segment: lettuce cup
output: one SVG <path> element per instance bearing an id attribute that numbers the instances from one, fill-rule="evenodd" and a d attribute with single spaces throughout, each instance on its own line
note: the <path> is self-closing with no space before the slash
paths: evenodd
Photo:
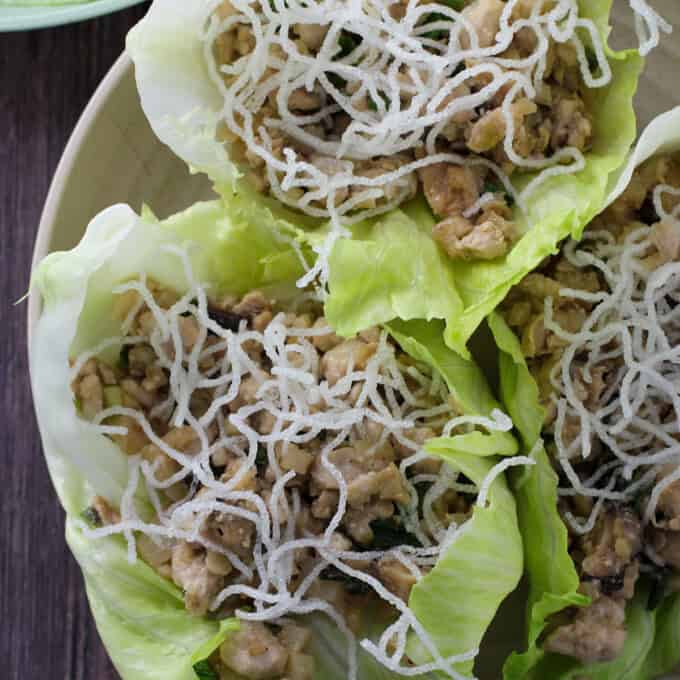
<path id="1" fill-rule="evenodd" d="M 610 206 L 587 227 L 580 242 L 566 242 L 560 254 L 547 260 L 513 289 L 489 322 L 501 351 L 500 370 L 503 401 L 536 465 L 514 478 L 530 586 L 528 650 L 507 661 L 507 678 L 656 678 L 680 664 L 680 526 L 678 446 L 680 360 L 678 310 L 680 285 L 680 108 L 656 119 L 644 133 L 612 193 Z"/>
<path id="2" fill-rule="evenodd" d="M 447 0 L 441 4 L 369 1 L 349 4 L 335 0 L 311 3 L 237 0 L 214 2 L 155 0 L 145 18 L 128 34 L 127 49 L 134 62 L 142 106 L 156 134 L 195 170 L 211 177 L 229 213 L 248 213 L 248 220 L 284 220 L 305 233 L 316 256 L 301 282 L 316 281 L 329 292 L 328 319 L 342 336 L 359 332 L 368 316 L 380 323 L 396 318 L 445 319 L 447 343 L 466 356 L 465 343 L 478 325 L 514 285 L 569 235 L 578 237 L 584 225 L 604 207 L 608 179 L 620 167 L 636 134 L 632 100 L 643 61 L 636 51 L 614 52 L 607 47 L 609 1 Z M 369 273 L 385 259 L 411 274 L 409 282 L 418 299 L 407 306 L 398 304 L 404 285 L 399 277 L 384 281 L 374 280 Z M 667 26 L 655 13 L 635 2 L 647 32 L 646 50 Z M 344 297 L 343 278 L 348 266 L 368 276 L 359 296 Z M 414 247 L 404 248 L 403 230 Z"/>
<path id="3" fill-rule="evenodd" d="M 481 641 L 502 600 L 516 587 L 524 567 L 514 499 L 504 479 L 505 468 L 534 462 L 518 453 L 510 421 L 499 409 L 478 367 L 445 346 L 442 322 L 402 321 L 368 327 L 350 339 L 338 337 L 324 316 L 316 292 L 295 287 L 310 252 L 285 231 L 274 232 L 266 225 L 238 225 L 225 218 L 220 202 L 200 204 L 163 222 L 118 205 L 95 217 L 76 249 L 47 256 L 34 275 L 45 304 L 30 351 L 35 403 L 50 472 L 67 514 L 67 540 L 83 571 L 93 614 L 113 661 L 124 680 L 219 678 L 316 678 L 469 677 Z"/>

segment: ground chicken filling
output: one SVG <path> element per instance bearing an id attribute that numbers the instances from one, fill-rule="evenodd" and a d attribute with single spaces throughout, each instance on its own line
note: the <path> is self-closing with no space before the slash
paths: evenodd
<path id="1" fill-rule="evenodd" d="M 626 192 L 588 227 L 581 244 L 571 243 L 515 287 L 502 306 L 505 318 L 520 336 L 523 350 L 538 385 L 546 415 L 544 434 L 560 483 L 560 511 L 570 532 L 570 551 L 581 577 L 581 591 L 592 599 L 590 606 L 569 610 L 556 617 L 543 645 L 545 649 L 589 662 L 612 660 L 621 652 L 626 639 L 625 606 L 634 594 L 640 576 L 651 582 L 649 607 L 656 607 L 665 594 L 680 587 L 680 426 L 680 156 L 660 156 L 645 163 L 636 172 Z"/>
<path id="2" fill-rule="evenodd" d="M 516 172 L 545 171 L 544 176 L 578 171 L 593 140 L 593 125 L 586 101 L 586 90 L 608 84 L 612 74 L 593 22 L 580 16 L 576 0 L 447 0 L 443 3 L 370 0 L 355 3 L 333 0 L 319 2 L 226 0 L 217 6 L 206 30 L 206 54 L 213 77 L 225 99 L 219 135 L 227 144 L 230 156 L 245 172 L 255 187 L 312 216 L 330 217 L 338 226 L 391 209 L 422 191 L 437 220 L 432 235 L 452 259 L 493 259 L 505 254 L 519 235 L 513 217 L 514 203 L 523 201 L 538 185 L 534 182 L 518 194 L 509 179 Z"/>
<path id="3" fill-rule="evenodd" d="M 216 671 L 252 678 L 311 679 L 315 665 L 309 647 L 310 631 L 301 615 L 315 612 L 329 617 L 348 637 L 349 677 L 356 676 L 356 639 L 366 622 L 363 613 L 393 626 L 375 653 L 403 656 L 407 630 L 418 625 L 407 605 L 412 586 L 433 567 L 444 545 L 467 519 L 479 489 L 422 448 L 430 437 L 470 430 L 440 378 L 404 352 L 380 329 L 372 328 L 351 339 L 340 339 L 328 326 L 316 302 L 303 302 L 293 311 L 256 291 L 238 298 L 209 299 L 198 284 L 183 296 L 144 277 L 119 286 L 113 314 L 123 323 L 123 334 L 75 360 L 72 387 L 80 414 L 114 440 L 129 457 L 131 482 L 118 508 L 98 496 L 86 514 L 93 536 L 121 533 L 128 539 L 131 560 L 137 555 L 183 590 L 186 608 L 196 616 L 239 617 L 241 626 L 208 661 Z M 132 501 L 138 482 L 143 484 L 154 510 L 149 518 Z M 435 666 L 446 673 L 449 661 L 438 659 Z M 105 354 L 122 347 L 117 358 Z"/>

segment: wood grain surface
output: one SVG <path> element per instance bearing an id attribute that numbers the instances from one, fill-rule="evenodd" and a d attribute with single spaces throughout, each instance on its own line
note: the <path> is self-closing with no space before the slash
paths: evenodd
<path id="1" fill-rule="evenodd" d="M 32 249 L 41 211 L 52 176 L 71 131 L 94 90 L 122 50 L 127 30 L 145 13 L 145 5 L 81 24 L 28 33 L 0 34 L 0 301 L 0 409 L 5 424 L 0 435 L 0 616 L 0 678 L 7 680 L 113 680 L 118 678 L 99 639 L 88 606 L 79 570 L 63 539 L 63 514 L 51 485 L 42 454 L 29 387 L 26 347 L 26 304 L 13 305 L 27 289 Z"/>

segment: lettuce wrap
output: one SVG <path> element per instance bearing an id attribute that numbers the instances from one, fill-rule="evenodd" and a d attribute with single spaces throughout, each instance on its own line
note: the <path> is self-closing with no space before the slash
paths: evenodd
<path id="1" fill-rule="evenodd" d="M 657 678 L 676 669 L 680 661 L 680 639 L 678 635 L 679 594 L 668 595 L 658 607 L 650 609 L 649 583 L 643 583 L 627 608 L 626 623 L 628 634 L 623 652 L 613 661 L 585 666 L 568 657 L 546 652 L 541 648 L 541 640 L 550 616 L 568 607 L 588 605 L 589 599 L 578 592 L 579 577 L 568 551 L 568 531 L 557 509 L 558 478 L 541 443 L 544 410 L 540 404 L 538 387 L 530 372 L 518 339 L 499 313 L 495 312 L 487 319 L 499 350 L 500 399 L 513 420 L 525 451 L 531 451 L 537 465 L 512 475 L 511 481 L 517 501 L 520 526 L 524 541 L 525 561 L 529 582 L 529 596 L 527 605 L 528 645 L 525 652 L 512 655 L 506 663 L 504 676 L 510 680 L 522 678 L 627 678 L 641 680 Z M 658 154 L 677 151 L 680 147 L 680 107 L 661 115 L 646 128 L 624 167 L 611 181 L 608 204 L 619 197 L 628 185 L 637 167 Z"/>
<path id="2" fill-rule="evenodd" d="M 194 274 L 218 292 L 242 293 L 257 288 L 274 291 L 280 296 L 297 293 L 293 284 L 302 267 L 289 235 L 272 231 L 272 225 L 231 222 L 220 202 L 207 202 L 160 222 L 147 211 L 140 217 L 125 205 L 110 207 L 92 220 L 80 244 L 70 251 L 50 254 L 37 268 L 33 279 L 45 302 L 30 348 L 32 387 L 48 468 L 67 517 L 66 539 L 83 572 L 91 607 L 101 636 L 118 671 L 125 680 L 193 680 L 212 676 L 204 660 L 240 626 L 233 617 L 222 621 L 192 616 L 185 610 L 181 591 L 139 559 L 130 564 L 127 545 L 121 536 L 92 539 L 79 517 L 94 495 L 102 496 L 115 507 L 121 504 L 128 481 L 128 459 L 119 447 L 81 418 L 70 387 L 72 376 L 69 360 L 120 332 L 121 323 L 112 315 L 113 287 L 144 272 L 156 281 L 180 291 L 188 286 L 183 270 L 167 247 L 188 244 Z M 461 655 L 478 646 L 500 603 L 516 587 L 522 571 L 522 551 L 514 500 L 502 475 L 492 477 L 485 504 L 477 505 L 451 545 L 445 549 L 435 567 L 414 586 L 408 605 L 445 656 Z M 444 378 L 459 412 L 487 417 L 498 407 L 478 367 L 445 347 L 442 322 L 394 321 L 388 331 L 413 359 L 427 363 Z M 497 457 L 516 454 L 517 444 L 509 432 L 471 432 L 430 440 L 425 448 L 479 487 L 498 461 Z M 345 678 L 346 670 L 337 630 L 321 618 L 315 625 L 316 678 Z M 397 677 L 362 652 L 359 675 L 364 680 Z M 414 639 L 408 639 L 409 656 L 426 664 L 430 654 Z M 456 671 L 467 675 L 472 669 L 472 659 L 455 664 Z M 147 499 L 138 493 L 135 502 L 148 509 Z"/>
<path id="3" fill-rule="evenodd" d="M 444 319 L 446 344 L 467 357 L 466 343 L 480 322 L 503 299 L 507 291 L 546 256 L 556 251 L 558 242 L 570 235 L 578 239 L 585 225 L 605 204 L 609 179 L 621 165 L 636 135 L 632 100 L 643 61 L 635 51 L 617 52 L 605 49 L 614 75 L 608 86 L 586 92 L 594 127 L 593 146 L 585 155 L 585 167 L 578 173 L 551 177 L 528 199 L 524 215 L 517 208 L 514 215 L 521 237 L 507 255 L 491 260 L 451 261 L 430 235 L 436 219 L 422 197 L 389 213 L 351 227 L 351 236 L 337 240 L 330 254 L 327 315 L 340 334 L 349 336 L 362 328 L 367 321 L 384 323 L 392 319 Z M 207 174 L 223 197 L 227 213 L 250 224 L 287 220 L 314 244 L 328 227 L 291 212 L 253 192 L 222 145 L 215 140 L 222 103 L 221 95 L 208 75 L 202 38 L 203 3 L 156 0 L 143 20 L 129 34 L 126 47 L 135 64 L 137 82 L 142 105 L 156 135 L 195 171 Z M 605 44 L 609 31 L 608 19 L 612 0 L 579 1 L 581 16 L 593 20 Z M 526 187 L 536 174 L 524 172 L 516 183 L 518 189 Z"/>
<path id="4" fill-rule="evenodd" d="M 518 340 L 499 314 L 495 313 L 489 317 L 489 324 L 499 348 L 499 369 L 502 399 L 521 437 L 525 449 L 532 452 L 536 465 L 510 477 L 517 503 L 519 521 L 524 543 L 526 572 L 529 580 L 529 594 L 526 611 L 528 647 L 523 653 L 513 653 L 504 665 L 504 679 L 509 680 L 552 678 L 576 679 L 584 676 L 599 680 L 614 678 L 633 680 L 651 680 L 671 671 L 680 663 L 680 650 L 678 646 L 677 615 L 680 599 L 678 595 L 670 597 L 656 610 L 650 611 L 648 607 L 649 594 L 647 585 L 639 588 L 626 613 L 627 639 L 623 652 L 615 661 L 585 666 L 567 657 L 544 652 L 539 643 L 549 617 L 568 607 L 588 605 L 589 599 L 578 592 L 579 578 L 567 548 L 568 532 L 557 510 L 557 476 L 540 441 L 543 412 L 538 399 L 538 389 L 526 365 Z"/>

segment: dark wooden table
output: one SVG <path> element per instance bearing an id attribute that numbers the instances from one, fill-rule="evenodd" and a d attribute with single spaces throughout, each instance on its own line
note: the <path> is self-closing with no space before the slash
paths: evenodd
<path id="1" fill-rule="evenodd" d="M 123 49 L 126 32 L 146 12 L 145 5 L 80 24 L 27 33 L 0 34 L 0 301 L 0 411 L 4 422 L 0 440 L 0 678 L 11 680 L 111 680 L 118 678 L 97 635 L 84 592 L 81 575 L 63 540 L 63 513 L 52 488 L 42 454 L 29 387 L 26 345 L 26 304 L 13 305 L 27 289 L 33 243 L 50 180 L 73 127 L 100 80 Z"/>

